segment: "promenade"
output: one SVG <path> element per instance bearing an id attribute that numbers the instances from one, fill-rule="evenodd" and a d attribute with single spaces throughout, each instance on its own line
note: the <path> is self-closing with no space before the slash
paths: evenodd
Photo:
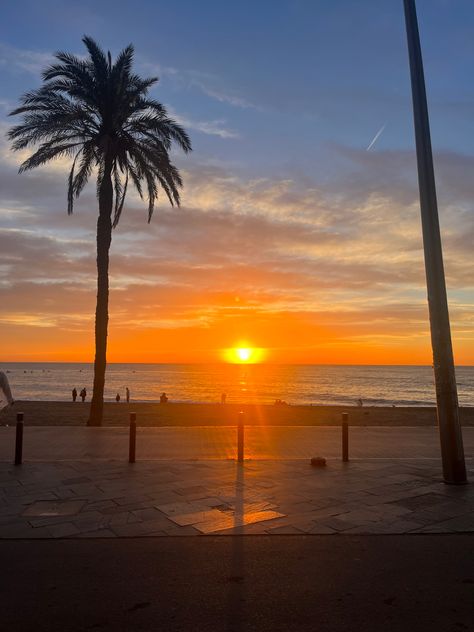
<path id="1" fill-rule="evenodd" d="M 280 534 L 342 534 L 469 533 L 474 531 L 474 486 L 446 486 L 442 481 L 437 428 L 406 428 L 359 427 L 350 429 L 350 463 L 341 462 L 341 432 L 336 427 L 245 427 L 245 462 L 241 465 L 236 462 L 236 428 L 138 428 L 137 433 L 137 463 L 128 464 L 128 428 L 25 427 L 23 466 L 12 466 L 15 428 L 3 426 L 0 430 L 0 538 L 76 538 L 187 535 Z M 463 428 L 469 478 L 474 479 L 474 428 Z M 324 456 L 327 460 L 326 468 L 312 468 L 308 462 L 311 456 Z"/>

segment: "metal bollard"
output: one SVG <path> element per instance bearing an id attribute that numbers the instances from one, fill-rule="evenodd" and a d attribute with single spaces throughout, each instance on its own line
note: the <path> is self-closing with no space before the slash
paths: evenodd
<path id="1" fill-rule="evenodd" d="M 16 419 L 16 431 L 15 454 L 15 465 L 22 465 L 23 440 L 23 433 L 24 423 L 23 421 L 24 415 L 22 412 L 18 412 Z"/>
<path id="2" fill-rule="evenodd" d="M 136 459 L 136 413 L 130 413 L 130 421 L 129 444 L 129 463 L 135 463 Z"/>
<path id="3" fill-rule="evenodd" d="M 349 443 L 348 428 L 348 413 L 342 413 L 342 462 L 349 462 L 349 446 L 348 441 Z"/>
<path id="4" fill-rule="evenodd" d="M 237 436 L 237 459 L 241 464 L 244 460 L 244 413 L 239 411 L 238 415 Z"/>

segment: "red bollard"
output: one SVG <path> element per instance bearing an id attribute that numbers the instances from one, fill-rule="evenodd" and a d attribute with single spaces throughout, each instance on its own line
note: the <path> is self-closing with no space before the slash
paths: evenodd
<path id="1" fill-rule="evenodd" d="M 348 442 L 349 438 L 348 433 L 348 413 L 342 413 L 342 462 L 349 462 L 349 447 Z"/>
<path id="2" fill-rule="evenodd" d="M 23 433 L 24 423 L 23 421 L 24 415 L 22 412 L 18 412 L 16 419 L 16 431 L 15 454 L 15 465 L 22 465 L 23 440 Z"/>
<path id="3" fill-rule="evenodd" d="M 244 413 L 239 411 L 238 415 L 237 436 L 237 459 L 240 464 L 244 461 Z"/>
<path id="4" fill-rule="evenodd" d="M 136 413 L 130 413 L 130 421 L 129 444 L 129 463 L 135 463 L 136 459 Z"/>

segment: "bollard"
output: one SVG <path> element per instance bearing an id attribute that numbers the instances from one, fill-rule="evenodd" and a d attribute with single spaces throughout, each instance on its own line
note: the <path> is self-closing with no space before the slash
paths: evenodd
<path id="1" fill-rule="evenodd" d="M 23 440 L 23 432 L 24 424 L 23 419 L 24 415 L 22 412 L 18 412 L 16 419 L 16 431 L 15 454 L 15 465 L 22 465 Z"/>
<path id="2" fill-rule="evenodd" d="M 136 459 L 136 413 L 130 413 L 130 421 L 129 444 L 129 463 L 135 463 Z"/>
<path id="3" fill-rule="evenodd" d="M 239 411 L 238 415 L 237 436 L 237 459 L 240 464 L 244 461 L 244 413 Z"/>
<path id="4" fill-rule="evenodd" d="M 348 433 L 348 413 L 342 413 L 342 462 L 349 462 L 349 447 L 348 442 L 349 438 Z"/>

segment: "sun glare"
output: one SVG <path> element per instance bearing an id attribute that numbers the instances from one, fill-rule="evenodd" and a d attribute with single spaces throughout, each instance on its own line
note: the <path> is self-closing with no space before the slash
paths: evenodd
<path id="1" fill-rule="evenodd" d="M 252 350 L 248 348 L 237 348 L 236 351 L 238 358 L 243 362 L 247 362 L 250 358 L 252 354 Z"/>
<path id="2" fill-rule="evenodd" d="M 264 350 L 262 349 L 242 345 L 232 348 L 224 350 L 224 357 L 227 362 L 233 363 L 248 364 L 261 362 L 265 355 Z"/>

